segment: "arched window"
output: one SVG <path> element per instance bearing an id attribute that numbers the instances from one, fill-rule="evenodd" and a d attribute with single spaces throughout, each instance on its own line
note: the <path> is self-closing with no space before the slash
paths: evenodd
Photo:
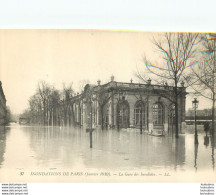
<path id="1" fill-rule="evenodd" d="M 141 124 L 141 120 L 142 120 L 142 124 L 145 124 L 145 109 L 144 105 L 142 101 L 138 101 L 135 105 L 134 112 L 134 119 L 135 119 L 134 123 L 136 123 L 133 125 L 139 125 Z"/>
<path id="2" fill-rule="evenodd" d="M 163 108 L 161 104 L 159 103 L 155 103 L 153 106 L 153 124 L 156 125 L 162 125 L 163 123 Z"/>

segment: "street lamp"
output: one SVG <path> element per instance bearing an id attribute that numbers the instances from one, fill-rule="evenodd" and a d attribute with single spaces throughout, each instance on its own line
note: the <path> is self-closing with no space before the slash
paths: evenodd
<path id="1" fill-rule="evenodd" d="M 89 94 L 89 96 L 83 99 L 84 101 L 84 103 L 86 103 L 90 105 L 90 111 L 89 115 L 91 116 L 88 116 L 88 119 L 90 119 L 90 127 L 86 129 L 87 130 L 85 131 L 90 133 L 90 148 L 92 148 L 92 132 L 94 131 L 93 124 L 93 116 L 92 118 L 93 111 L 92 104 L 94 100 L 95 102 L 96 98 L 96 94 Z"/>
<path id="2" fill-rule="evenodd" d="M 198 107 L 199 101 L 198 102 L 197 98 L 194 98 L 193 102 L 192 100 L 192 105 L 194 109 L 195 118 L 194 116 L 195 120 L 195 142 L 193 143 L 198 144 L 198 137 L 197 130 L 196 117 L 196 111 Z"/>

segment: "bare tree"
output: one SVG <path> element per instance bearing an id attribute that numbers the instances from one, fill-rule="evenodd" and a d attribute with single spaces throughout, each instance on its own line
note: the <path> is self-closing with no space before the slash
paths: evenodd
<path id="1" fill-rule="evenodd" d="M 72 84 L 71 84 L 67 86 L 63 83 L 63 88 L 61 91 L 57 89 L 52 85 L 50 85 L 44 81 L 40 81 L 38 84 L 36 91 L 34 95 L 30 97 L 29 102 L 29 107 L 28 112 L 24 113 L 29 115 L 30 120 L 32 124 L 55 125 L 67 124 L 69 125 L 73 124 L 74 120 L 74 114 L 72 97 L 74 96 L 74 92 L 72 88 Z"/>
<path id="2" fill-rule="evenodd" d="M 43 107 L 41 99 L 39 94 L 37 93 L 35 93 L 31 98 L 30 96 L 29 103 L 29 108 L 25 114 L 25 115 L 29 115 L 29 116 L 31 123 L 36 124 L 41 124 L 43 120 L 43 112 L 42 107 Z"/>
<path id="3" fill-rule="evenodd" d="M 53 87 L 50 97 L 50 102 L 49 100 L 50 104 L 51 120 L 51 122 L 52 126 L 56 125 L 60 125 L 59 117 L 60 115 L 60 111 L 59 113 L 60 107 L 60 94 L 59 90 L 58 90 L 54 88 Z"/>
<path id="4" fill-rule="evenodd" d="M 193 89 L 195 90 L 196 94 L 200 95 L 212 101 L 212 132 L 214 136 L 215 126 L 215 105 L 216 91 L 215 87 L 216 75 L 216 60 L 215 56 L 216 44 L 216 34 L 210 34 L 212 33 L 208 34 L 203 34 L 201 40 L 202 42 L 201 57 L 197 66 L 195 67 L 191 67 L 193 73 L 195 77 L 195 85 L 193 85 Z"/>
<path id="5" fill-rule="evenodd" d="M 165 96 L 171 100 L 175 107 L 175 119 L 176 117 L 175 126 L 175 130 L 176 138 L 178 138 L 179 131 L 178 124 L 178 98 L 181 94 L 181 91 L 178 90 L 179 83 L 181 83 L 184 79 L 188 79 L 190 77 L 186 73 L 186 69 L 195 63 L 194 57 L 195 57 L 197 50 L 197 45 L 199 41 L 199 34 L 195 33 L 164 33 L 161 39 L 156 40 L 155 37 L 153 42 L 156 47 L 159 51 L 161 55 L 162 62 L 160 65 L 156 65 L 151 62 L 145 57 L 144 60 L 145 66 L 148 72 L 149 73 L 156 76 L 160 78 L 160 82 L 169 82 L 174 85 L 173 90 L 173 97 Z M 138 72 L 137 77 L 143 81 L 147 81 L 145 77 L 142 73 Z"/>
<path id="6" fill-rule="evenodd" d="M 72 124 L 74 121 L 74 117 L 73 102 L 72 103 L 71 99 L 74 95 L 74 92 L 72 88 L 72 84 L 71 84 L 67 86 L 64 84 L 63 83 L 62 98 L 62 104 L 64 119 L 64 124 Z"/>
<path id="7" fill-rule="evenodd" d="M 40 81 L 38 84 L 37 92 L 40 96 L 42 102 L 43 110 L 43 123 L 44 125 L 48 125 L 49 117 L 48 111 L 49 109 L 49 99 L 51 92 L 51 88 L 48 83 L 47 83 L 44 81 Z"/>

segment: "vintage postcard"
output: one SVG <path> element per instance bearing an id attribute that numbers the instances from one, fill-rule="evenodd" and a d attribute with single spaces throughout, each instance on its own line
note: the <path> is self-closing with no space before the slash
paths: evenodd
<path id="1" fill-rule="evenodd" d="M 0 182 L 152 182 L 216 182 L 215 159 L 215 133 L 216 63 L 216 34 L 210 33 L 151 32 L 118 30 L 28 29 L 24 30 L 0 29 L 0 36 L 0 147 Z"/>

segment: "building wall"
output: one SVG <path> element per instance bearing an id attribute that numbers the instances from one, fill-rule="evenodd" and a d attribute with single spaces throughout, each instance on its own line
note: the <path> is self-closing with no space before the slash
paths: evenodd
<path id="1" fill-rule="evenodd" d="M 90 127 L 89 120 L 92 116 L 92 128 L 102 127 L 106 129 L 112 128 L 116 129 L 119 128 L 119 121 L 121 118 L 124 123 L 123 117 L 118 116 L 121 115 L 121 111 L 118 111 L 118 107 L 123 100 L 129 107 L 128 120 L 127 128 L 141 128 L 135 124 L 135 114 L 134 112 L 136 103 L 141 100 L 144 104 L 144 110 L 142 114 L 145 115 L 145 121 L 143 124 L 143 130 L 151 132 L 154 131 L 163 130 L 166 132 L 175 130 L 170 128 L 170 121 L 171 113 L 170 109 L 173 105 L 168 96 L 164 96 L 163 93 L 167 94 L 174 88 L 170 87 L 158 86 L 154 86 L 150 85 L 150 87 L 144 85 L 140 88 L 134 85 L 130 84 L 126 84 L 126 88 L 120 88 L 124 90 L 124 94 L 120 93 L 117 82 L 113 82 L 100 86 L 91 87 L 91 93 L 86 89 L 82 95 L 78 99 L 76 105 L 80 104 L 81 109 L 75 109 L 75 112 L 81 112 L 81 114 L 75 113 L 76 117 L 76 122 L 85 128 Z M 183 87 L 178 89 L 183 91 L 182 95 L 178 99 L 179 106 L 178 111 L 178 117 L 179 131 L 181 134 L 184 126 L 185 116 L 185 103 L 186 95 L 185 88 Z M 155 103 L 159 103 L 162 107 L 163 125 L 154 125 L 153 106 Z M 83 100 L 88 98 L 88 94 L 92 94 L 95 93 L 97 98 L 92 100 L 91 106 Z M 107 98 L 106 104 L 101 108 L 101 98 L 105 98 L 103 97 Z M 124 83 L 119 83 L 123 86 L 124 86 Z M 114 88 L 108 88 L 110 87 L 117 86 Z M 101 119 L 103 114 L 103 120 Z M 79 121 L 79 116 L 81 116 Z"/>
<path id="2" fill-rule="evenodd" d="M 168 131 L 168 108 L 171 103 L 170 102 L 170 101 L 157 95 L 148 95 L 136 93 L 129 93 L 125 96 L 125 100 L 129 103 L 130 109 L 130 127 L 137 128 L 137 127 L 135 124 L 135 113 L 134 115 L 135 106 L 138 101 L 142 101 L 144 104 L 144 113 L 143 113 L 145 116 L 145 124 L 143 125 L 143 129 L 146 130 L 150 131 L 154 130 L 153 123 L 153 104 L 158 103 L 156 102 L 161 102 L 163 106 L 163 112 L 164 130 L 167 131 Z M 115 100 L 114 104 L 114 108 L 117 108 L 118 100 L 117 94 Z M 114 116 L 116 120 L 115 121 L 114 126 L 118 125 L 117 124 L 117 113 L 115 112 Z M 118 109 L 114 109 L 115 111 Z"/>
<path id="3" fill-rule="evenodd" d="M 2 84 L 0 80 L 0 125 L 4 124 L 5 123 L 6 115 L 6 101 L 4 93 L 2 88 Z"/>

